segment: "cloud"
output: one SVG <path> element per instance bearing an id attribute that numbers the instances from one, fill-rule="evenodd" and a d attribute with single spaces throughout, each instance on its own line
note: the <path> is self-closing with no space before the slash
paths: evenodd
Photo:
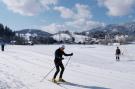
<path id="1" fill-rule="evenodd" d="M 16 13 L 18 13 L 22 15 L 32 16 L 37 14 L 44 10 L 48 10 L 50 7 L 50 5 L 54 5 L 57 4 L 58 1 L 56 0 L 2 0 L 5 5 L 6 5 L 8 9 Z"/>
<path id="2" fill-rule="evenodd" d="M 89 11 L 90 8 L 86 5 L 76 4 L 75 7 L 77 11 L 77 13 L 76 13 L 74 18 L 79 19 L 87 19 L 92 18 L 92 15 L 90 9 Z"/>
<path id="3" fill-rule="evenodd" d="M 127 15 L 131 13 L 132 13 L 133 9 L 135 5 L 135 0 L 98 0 L 98 4 L 101 6 L 103 6 L 107 8 L 108 10 L 107 14 L 111 16 L 122 16 Z"/>
<path id="4" fill-rule="evenodd" d="M 72 18 L 73 15 L 74 17 L 74 12 L 71 10 L 67 8 L 61 6 L 59 7 L 55 7 L 54 10 L 59 11 L 61 13 L 61 17 L 64 18 L 69 19 L 67 18 Z"/>
<path id="5" fill-rule="evenodd" d="M 60 31 L 68 30 L 66 29 L 68 28 L 64 25 L 62 25 L 54 23 L 52 24 L 51 24 L 47 26 L 43 26 L 40 28 L 44 31 L 54 34 Z"/>
<path id="6" fill-rule="evenodd" d="M 64 19 L 68 20 L 68 21 L 64 23 L 67 28 L 71 30 L 78 31 L 82 31 L 89 30 L 96 27 L 100 26 L 104 26 L 102 25 L 104 24 L 96 21 L 91 20 L 92 18 L 92 14 L 90 9 L 88 5 L 78 4 L 77 4 L 72 8 L 70 9 L 62 6 L 58 7 L 56 7 L 53 9 L 59 12 L 60 12 L 60 16 Z"/>
<path id="7" fill-rule="evenodd" d="M 105 24 L 97 21 L 88 20 L 82 19 L 78 19 L 78 20 L 67 22 L 66 21 L 66 25 L 72 27 L 76 28 L 77 31 L 83 31 L 90 30 L 97 27 L 102 26 L 106 25 Z"/>
<path id="8" fill-rule="evenodd" d="M 88 20 L 80 19 L 79 20 L 69 21 L 62 24 L 59 24 L 53 23 L 46 26 L 41 26 L 41 30 L 48 32 L 52 34 L 58 33 L 60 31 L 64 31 L 68 30 L 72 32 L 77 31 L 81 32 L 82 31 L 90 30 L 97 27 L 101 26 L 105 26 L 105 24 L 97 21 Z"/>
<path id="9" fill-rule="evenodd" d="M 90 11 L 88 6 L 86 5 L 78 4 L 77 3 L 73 9 L 70 9 L 62 6 L 56 7 L 53 9 L 55 10 L 59 12 L 60 12 L 61 17 L 67 19 L 88 19 L 92 17 L 92 15 Z"/>

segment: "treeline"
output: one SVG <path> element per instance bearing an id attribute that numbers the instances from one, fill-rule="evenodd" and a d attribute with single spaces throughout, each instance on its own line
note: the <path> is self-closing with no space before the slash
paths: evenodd
<path id="1" fill-rule="evenodd" d="M 34 37 L 30 37 L 30 39 L 28 40 L 23 37 L 19 36 L 16 36 L 15 39 L 15 43 L 13 44 L 22 45 L 27 45 L 40 44 L 52 44 L 58 42 L 51 37 L 40 37 L 38 36 Z"/>
<path id="2" fill-rule="evenodd" d="M 24 39 L 26 38 L 19 35 L 16 35 L 16 32 L 11 29 L 7 26 L 4 26 L 4 25 L 0 23 L 0 43 L 4 43 L 2 42 L 6 43 L 11 44 L 23 45 L 32 44 L 51 44 L 56 42 L 53 38 L 48 36 L 44 37 L 40 36 L 42 37 L 39 36 L 33 37 L 31 35 L 30 40 Z"/>
<path id="3" fill-rule="evenodd" d="M 12 40 L 13 40 L 15 36 L 15 32 L 10 29 L 9 27 L 5 26 L 2 24 L 0 24 L 0 41 L 3 41 L 8 43 Z"/>

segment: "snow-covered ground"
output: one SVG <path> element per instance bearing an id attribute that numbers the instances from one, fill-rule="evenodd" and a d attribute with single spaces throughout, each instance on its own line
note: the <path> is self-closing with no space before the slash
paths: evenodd
<path id="1" fill-rule="evenodd" d="M 65 53 L 69 53 L 73 52 L 75 54 L 74 55 L 71 59 L 68 66 L 67 66 L 63 76 L 65 80 L 66 80 L 70 83 L 61 84 L 61 86 L 59 86 L 48 81 L 48 79 L 52 79 L 53 73 L 54 75 L 55 70 L 42 82 L 40 82 L 41 80 L 54 66 L 53 62 L 54 58 L 54 51 L 60 46 L 58 45 L 44 45 L 24 46 L 19 46 L 7 45 L 5 51 L 6 52 L 0 52 L 0 89 L 134 89 L 135 87 L 135 54 L 134 56 L 135 50 L 135 45 L 124 45 L 119 47 L 122 49 L 123 54 L 121 57 L 121 61 L 116 63 L 115 58 L 115 52 L 116 46 L 112 46 L 92 45 L 66 45 Z M 65 60 L 63 60 L 64 65 L 70 57 L 65 57 Z"/>

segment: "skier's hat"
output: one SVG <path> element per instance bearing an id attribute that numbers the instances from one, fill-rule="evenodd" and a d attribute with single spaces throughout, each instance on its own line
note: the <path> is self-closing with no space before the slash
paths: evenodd
<path id="1" fill-rule="evenodd" d="M 59 48 L 61 48 L 65 49 L 65 45 L 63 45 Z"/>

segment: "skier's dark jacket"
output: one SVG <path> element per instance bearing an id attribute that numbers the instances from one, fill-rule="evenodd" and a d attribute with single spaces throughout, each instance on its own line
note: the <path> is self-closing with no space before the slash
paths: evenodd
<path id="1" fill-rule="evenodd" d="M 118 49 L 120 48 L 116 49 L 116 55 L 120 55 L 121 53 L 120 49 Z"/>
<path id="2" fill-rule="evenodd" d="M 64 51 L 60 50 L 60 48 L 56 50 L 55 53 L 55 61 L 61 61 L 65 58 L 61 57 L 64 55 L 65 56 L 72 56 L 72 54 L 66 54 Z"/>

